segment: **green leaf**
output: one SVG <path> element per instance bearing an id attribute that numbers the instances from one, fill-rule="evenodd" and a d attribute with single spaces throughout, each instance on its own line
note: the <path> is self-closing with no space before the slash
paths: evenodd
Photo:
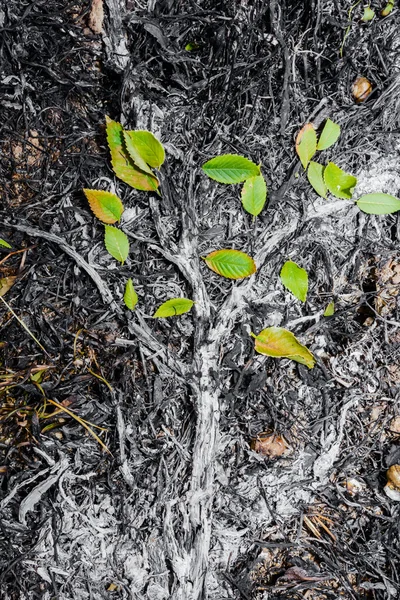
<path id="1" fill-rule="evenodd" d="M 143 164 L 148 169 L 147 164 L 151 167 L 159 169 L 165 160 L 165 152 L 163 147 L 159 140 L 151 132 L 144 130 L 136 130 L 132 131 L 125 131 L 124 134 L 127 150 L 132 157 L 135 163 L 144 171 Z M 143 162 L 139 164 L 138 160 Z"/>
<path id="2" fill-rule="evenodd" d="M 339 138 L 341 129 L 340 126 L 328 118 L 326 122 L 319 138 L 317 146 L 317 150 L 320 151 L 324 150 L 332 146 L 337 140 Z"/>
<path id="3" fill-rule="evenodd" d="M 381 12 L 381 15 L 384 16 L 384 17 L 389 15 L 392 11 L 394 7 L 395 1 L 393 0 L 389 0 L 387 4 Z"/>
<path id="4" fill-rule="evenodd" d="M 335 197 L 345 199 L 351 199 L 357 180 L 354 176 L 340 169 L 336 164 L 329 162 L 325 169 L 323 174 L 325 183 L 328 189 Z"/>
<path id="5" fill-rule="evenodd" d="M 131 158 L 134 162 L 137 167 L 143 171 L 149 173 L 147 174 L 154 175 L 152 170 L 142 157 L 136 147 L 130 135 L 133 132 L 123 131 L 123 135 L 125 143 L 126 148 Z"/>
<path id="6" fill-rule="evenodd" d="M 262 331 L 257 336 L 251 334 L 255 339 L 255 350 L 261 354 L 277 358 L 288 358 L 305 365 L 310 369 L 314 368 L 315 362 L 314 357 L 310 351 L 296 339 L 293 333 L 283 328 L 277 327 L 270 327 Z"/>
<path id="7" fill-rule="evenodd" d="M 237 250 L 224 249 L 215 251 L 209 254 L 205 259 L 207 266 L 216 273 L 229 279 L 240 279 L 251 275 L 256 272 L 256 266 L 254 260 L 245 253 Z"/>
<path id="8" fill-rule="evenodd" d="M 363 196 L 357 201 L 357 205 L 364 213 L 377 215 L 390 214 L 400 210 L 400 199 L 388 194 L 382 193 L 371 193 Z"/>
<path id="9" fill-rule="evenodd" d="M 323 315 L 324 317 L 328 317 L 333 315 L 335 311 L 335 306 L 333 301 L 331 301 L 327 306 L 325 310 Z"/>
<path id="10" fill-rule="evenodd" d="M 123 264 L 128 256 L 129 250 L 129 242 L 128 238 L 124 232 L 117 228 L 106 224 L 105 229 L 105 244 L 106 248 L 110 255 Z"/>
<path id="11" fill-rule="evenodd" d="M 114 194 L 107 191 L 87 189 L 82 189 L 89 203 L 91 209 L 95 216 L 104 223 L 112 224 L 120 220 L 124 209 L 124 207 L 120 199 Z"/>
<path id="12" fill-rule="evenodd" d="M 243 186 L 241 195 L 243 208 L 249 213 L 254 216 L 257 216 L 262 210 L 265 204 L 267 195 L 267 190 L 266 183 L 262 175 L 257 175 L 259 176 L 252 177 L 246 180 Z"/>
<path id="13" fill-rule="evenodd" d="M 303 167 L 305 170 L 307 167 L 309 162 L 314 155 L 316 151 L 317 147 L 317 138 L 316 133 L 314 127 L 312 123 L 307 123 L 300 131 L 297 136 L 296 141 L 296 151 L 299 157 Z"/>
<path id="14" fill-rule="evenodd" d="M 310 161 L 307 172 L 307 177 L 309 182 L 318 195 L 326 199 L 328 191 L 323 178 L 324 169 L 323 165 L 313 161 Z"/>
<path id="15" fill-rule="evenodd" d="M 180 315 L 186 313 L 190 311 L 194 303 L 192 300 L 184 298 L 173 298 L 163 303 L 157 310 L 153 316 L 153 318 L 163 318 Z"/>
<path id="16" fill-rule="evenodd" d="M 211 159 L 202 166 L 203 171 L 212 179 L 221 183 L 232 184 L 243 182 L 251 177 L 258 176 L 260 173 L 260 168 L 256 164 L 242 156 L 235 154 L 225 154 Z"/>
<path id="17" fill-rule="evenodd" d="M 185 49 L 185 50 L 189 52 L 197 50 L 201 47 L 200 46 L 198 43 L 194 42 L 190 42 L 186 44 Z"/>
<path id="18" fill-rule="evenodd" d="M 301 268 L 294 261 L 287 261 L 283 266 L 280 273 L 280 278 L 284 286 L 297 298 L 304 303 L 306 300 L 308 289 L 308 275 L 305 269 Z"/>
<path id="19" fill-rule="evenodd" d="M 9 243 L 4 240 L 0 238 L 0 246 L 7 248 L 12 248 L 12 247 Z"/>
<path id="20" fill-rule="evenodd" d="M 111 154 L 111 161 L 114 172 L 120 179 L 135 189 L 146 191 L 156 191 L 159 183 L 156 177 L 137 168 L 132 159 L 128 153 L 124 144 L 123 131 L 122 125 L 106 117 L 107 139 Z"/>
<path id="21" fill-rule="evenodd" d="M 375 11 L 369 6 L 365 6 L 364 9 L 363 17 L 360 19 L 364 22 L 368 22 L 372 20 L 375 16 Z"/>
<path id="22" fill-rule="evenodd" d="M 128 279 L 126 285 L 123 300 L 124 298 L 124 302 L 128 309 L 133 310 L 134 310 L 138 302 L 138 296 L 134 288 L 133 284 L 132 279 Z"/>
<path id="23" fill-rule="evenodd" d="M 36 383 L 41 383 L 43 380 L 45 374 L 48 369 L 48 367 L 45 368 L 40 370 L 30 375 L 30 379 Z"/>

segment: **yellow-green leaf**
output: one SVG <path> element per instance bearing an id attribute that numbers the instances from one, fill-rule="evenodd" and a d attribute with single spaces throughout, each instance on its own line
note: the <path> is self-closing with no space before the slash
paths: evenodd
<path id="1" fill-rule="evenodd" d="M 384 17 L 389 15 L 392 11 L 394 7 L 395 1 L 396 0 L 389 0 L 387 4 L 381 12 L 381 15 L 384 16 Z"/>
<path id="2" fill-rule="evenodd" d="M 124 209 L 124 207 L 120 199 L 114 194 L 107 191 L 88 189 L 83 189 L 85 195 L 89 203 L 91 209 L 95 216 L 104 223 L 112 224 L 120 220 Z"/>
<path id="3" fill-rule="evenodd" d="M 210 178 L 221 183 L 230 184 L 234 184 L 242 182 L 252 177 L 260 175 L 260 170 L 259 166 L 242 156 L 235 154 L 225 154 L 216 157 L 203 164 L 202 169 Z"/>
<path id="4" fill-rule="evenodd" d="M 357 202 L 357 206 L 364 212 L 368 214 L 380 215 L 387 214 L 391 214 L 400 210 L 400 199 L 388 194 L 382 193 L 373 193 L 362 196 Z"/>
<path id="5" fill-rule="evenodd" d="M 309 182 L 318 195 L 324 198 L 328 197 L 327 196 L 327 188 L 324 181 L 323 175 L 324 169 L 323 165 L 313 161 L 310 161 L 307 172 L 307 177 Z"/>
<path id="6" fill-rule="evenodd" d="M 325 310 L 323 315 L 324 317 L 328 317 L 333 315 L 335 311 L 335 306 L 333 301 L 331 301 L 327 306 Z"/>
<path id="7" fill-rule="evenodd" d="M 127 283 L 126 284 L 124 296 L 124 302 L 128 309 L 133 310 L 134 310 L 138 302 L 138 296 L 134 288 L 133 284 L 132 279 L 128 279 Z"/>
<path id="8" fill-rule="evenodd" d="M 35 372 L 30 375 L 30 379 L 36 383 L 38 383 L 40 384 L 43 380 L 45 374 L 48 369 L 48 367 L 43 368 Z"/>
<path id="9" fill-rule="evenodd" d="M 241 195 L 243 208 L 249 213 L 254 216 L 257 216 L 262 210 L 265 204 L 267 195 L 267 190 L 266 183 L 262 175 L 257 175 L 259 176 L 252 177 L 246 180 L 243 186 Z"/>
<path id="10" fill-rule="evenodd" d="M 152 191 L 157 190 L 159 183 L 156 177 L 137 168 L 125 147 L 123 136 L 123 128 L 121 124 L 112 120 L 106 116 L 107 134 L 107 139 L 111 154 L 111 161 L 114 172 L 120 179 L 132 187 L 136 189 L 147 191 Z"/>
<path id="11" fill-rule="evenodd" d="M 270 327 L 260 332 L 258 335 L 251 334 L 255 339 L 255 350 L 260 353 L 269 356 L 277 358 L 289 358 L 307 366 L 310 369 L 314 367 L 315 363 L 314 357 L 310 351 L 296 339 L 293 333 L 283 328 L 277 327 Z"/>
<path id="12" fill-rule="evenodd" d="M 129 241 L 125 233 L 119 229 L 115 227 L 109 225 L 105 225 L 105 244 L 106 248 L 110 255 L 123 264 L 128 256 L 129 250 Z"/>
<path id="13" fill-rule="evenodd" d="M 180 315 L 186 313 L 190 311 L 194 303 L 192 300 L 184 298 L 173 298 L 163 303 L 157 310 L 153 316 L 153 318 L 163 318 L 175 316 Z"/>
<path id="14" fill-rule="evenodd" d="M 9 276 L 1 279 L 0 280 L 0 296 L 4 296 L 11 288 L 14 284 L 18 277 L 14 276 Z"/>
<path id="15" fill-rule="evenodd" d="M 335 164 L 331 162 L 329 162 L 324 171 L 323 175 L 325 183 L 329 192 L 331 192 L 335 197 L 345 199 L 351 199 L 357 180 L 354 176 L 344 171 Z"/>
<path id="16" fill-rule="evenodd" d="M 144 130 L 136 130 L 132 131 L 125 131 L 124 134 L 127 150 L 135 162 L 142 170 L 144 165 L 159 169 L 165 160 L 165 152 L 163 147 L 159 140 L 151 132 Z M 138 160 L 144 161 L 139 164 Z"/>
<path id="17" fill-rule="evenodd" d="M 364 22 L 367 22 L 372 21 L 375 16 L 375 11 L 369 6 L 365 6 L 364 9 L 363 17 L 360 19 Z"/>
<path id="18" fill-rule="evenodd" d="M 189 52 L 191 52 L 199 49 L 200 47 L 200 45 L 198 43 L 194 42 L 190 42 L 185 45 L 185 50 Z"/>
<path id="19" fill-rule="evenodd" d="M 314 127 L 312 123 L 307 123 L 299 132 L 296 139 L 296 151 L 299 157 L 303 167 L 305 170 L 307 167 L 309 162 L 314 155 L 316 151 L 317 147 L 317 138 L 316 133 Z"/>
<path id="20" fill-rule="evenodd" d="M 280 273 L 280 278 L 284 286 L 297 298 L 304 303 L 306 300 L 308 289 L 308 275 L 305 269 L 301 268 L 294 261 L 287 261 L 283 266 Z"/>
<path id="21" fill-rule="evenodd" d="M 251 275 L 256 272 L 256 266 L 254 260 L 244 252 L 236 250 L 226 249 L 214 251 L 204 258 L 207 266 L 216 273 L 229 279 L 240 279 Z"/>
<path id="22" fill-rule="evenodd" d="M 4 240 L 0 238 L 0 246 L 7 248 L 12 248 L 12 247 L 9 243 Z"/>
<path id="23" fill-rule="evenodd" d="M 123 131 L 123 135 L 125 143 L 126 148 L 131 158 L 134 162 L 137 167 L 143 171 L 149 173 L 147 174 L 153 175 L 153 171 L 150 167 L 141 156 L 134 143 L 130 135 L 132 132 L 127 131 Z"/>
<path id="24" fill-rule="evenodd" d="M 320 151 L 324 150 L 332 146 L 337 140 L 339 138 L 341 129 L 339 124 L 334 123 L 329 117 L 326 122 L 319 138 L 317 146 L 317 150 Z"/>

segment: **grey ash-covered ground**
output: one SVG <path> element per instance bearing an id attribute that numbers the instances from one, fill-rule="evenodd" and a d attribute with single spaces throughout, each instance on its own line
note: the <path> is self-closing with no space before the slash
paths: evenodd
<path id="1" fill-rule="evenodd" d="M 310 188 L 294 153 L 294 136 L 309 119 L 321 123 L 328 116 L 342 126 L 340 141 L 324 155 L 359 178 L 359 192 L 381 191 L 400 194 L 400 12 L 362 24 L 362 3 L 354 9 L 341 56 L 351 2 L 333 1 L 105 1 L 103 31 L 99 14 L 103 2 L 6 0 L 0 2 L 1 167 L 0 234 L 19 254 L 0 247 L 0 277 L 19 276 L 4 298 L 46 350 L 39 347 L 4 305 L 1 309 L 0 420 L 0 597 L 5 600 L 174 599 L 197 600 L 360 599 L 389 600 L 399 595 L 399 505 L 383 493 L 388 466 L 400 463 L 400 393 L 398 279 L 400 224 L 398 216 L 368 217 L 347 201 L 319 199 Z M 106 113 L 128 128 L 148 128 L 161 137 L 168 155 L 161 176 L 162 198 L 127 188 L 111 171 L 104 127 Z M 240 153 L 261 164 L 269 189 L 269 205 L 255 222 L 240 208 L 239 189 L 209 182 L 199 168 L 208 158 L 224 152 Z M 102 226 L 91 213 L 81 190 L 88 186 L 117 191 L 127 208 L 121 226 L 131 239 L 130 257 L 122 268 L 104 251 Z M 311 371 L 297 363 L 256 356 L 250 334 L 270 325 L 288 326 L 315 354 L 318 365 Z M 198 257 L 223 247 L 240 249 L 261 258 L 253 281 L 232 284 L 210 272 Z M 281 287 L 278 276 L 282 263 L 290 257 L 309 271 L 309 299 L 303 305 Z M 206 296 L 206 307 L 177 319 L 155 321 L 149 317 L 166 298 Z M 252 440 L 262 432 L 274 432 L 286 447 L 283 456 L 268 458 L 256 452 Z M 354 104 L 350 87 L 358 75 L 373 83 L 373 94 L 361 105 Z M 136 314 L 124 309 L 122 295 L 126 278 L 132 277 L 141 302 Z M 106 454 L 85 428 L 49 399 L 94 425 L 112 454 Z M 336 310 L 331 318 L 321 316 L 332 299 Z M 187 242 L 187 265 L 179 242 Z M 371 2 L 378 15 L 384 4 Z M 185 51 L 187 43 L 197 44 L 197 50 Z"/>

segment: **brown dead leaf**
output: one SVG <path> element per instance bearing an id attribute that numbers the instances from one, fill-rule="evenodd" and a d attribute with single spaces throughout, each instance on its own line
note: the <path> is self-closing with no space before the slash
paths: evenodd
<path id="1" fill-rule="evenodd" d="M 20 143 L 16 143 L 12 145 L 12 154 L 15 160 L 18 161 L 21 159 L 23 152 L 23 148 L 21 144 Z"/>
<path id="2" fill-rule="evenodd" d="M 305 569 L 301 567 L 297 566 L 292 566 L 287 569 L 283 576 L 280 577 L 279 580 L 294 581 L 301 581 L 320 582 L 331 578 L 331 575 L 314 572 L 309 572 Z"/>
<path id="3" fill-rule="evenodd" d="M 88 25 L 92 32 L 96 34 L 101 34 L 103 31 L 103 25 L 104 15 L 103 0 L 92 0 L 91 11 L 89 15 L 88 21 Z"/>
<path id="4" fill-rule="evenodd" d="M 118 591 L 120 589 L 118 585 L 114 583 L 110 583 L 107 589 L 107 591 L 111 591 L 110 592 L 114 591 Z"/>
<path id="5" fill-rule="evenodd" d="M 369 427 L 375 427 L 377 424 L 382 418 L 387 406 L 387 405 L 383 403 L 381 404 L 376 404 L 372 406 L 370 413 L 370 422 Z"/>
<path id="6" fill-rule="evenodd" d="M 391 422 L 389 427 L 390 433 L 397 435 L 400 435 L 400 416 L 396 416 Z"/>
<path id="7" fill-rule="evenodd" d="M 354 99 L 356 103 L 360 103 L 365 101 L 372 92 L 372 84 L 367 78 L 363 77 L 358 77 L 354 82 L 352 86 L 352 94 Z"/>
<path id="8" fill-rule="evenodd" d="M 0 296 L 4 296 L 10 289 L 14 284 L 17 278 L 16 276 L 10 276 L 0 279 Z"/>
<path id="9" fill-rule="evenodd" d="M 74 404 L 74 401 L 75 400 L 66 398 L 60 402 L 60 405 L 67 408 Z"/>
<path id="10" fill-rule="evenodd" d="M 20 167 L 24 161 L 27 167 L 37 165 L 43 156 L 43 148 L 41 145 L 38 132 L 35 130 L 30 130 L 28 138 L 23 143 L 17 142 L 12 142 L 11 148 L 13 157 Z"/>
<path id="11" fill-rule="evenodd" d="M 256 452 L 265 456 L 272 457 L 278 457 L 283 455 L 287 452 L 289 448 L 286 442 L 282 436 L 272 433 L 265 432 L 258 434 L 256 438 L 252 440 L 251 445 L 252 450 Z"/>
<path id="12" fill-rule="evenodd" d="M 378 292 L 375 301 L 375 308 L 378 313 L 383 316 L 388 316 L 397 308 L 397 299 L 400 289 L 400 264 L 397 259 L 392 258 L 384 263 L 378 264 L 376 271 L 377 278 L 376 287 Z"/>
<path id="13" fill-rule="evenodd" d="M 37 164 L 41 160 L 43 150 L 41 146 L 39 141 L 38 132 L 34 130 L 30 130 L 30 136 L 27 140 L 27 162 L 28 166 L 32 166 Z"/>

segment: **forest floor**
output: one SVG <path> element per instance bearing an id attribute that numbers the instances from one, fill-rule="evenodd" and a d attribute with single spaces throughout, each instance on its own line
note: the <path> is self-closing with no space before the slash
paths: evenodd
<path id="1" fill-rule="evenodd" d="M 95 600 L 106 598 L 149 600 L 395 599 L 400 594 L 400 503 L 384 494 L 387 467 L 400 463 L 400 421 L 399 216 L 367 216 L 351 201 L 319 198 L 310 187 L 295 153 L 294 137 L 306 122 L 322 123 L 328 116 L 342 127 L 338 143 L 321 155 L 359 178 L 355 194 L 378 191 L 400 195 L 400 11 L 396 6 L 387 18 L 379 15 L 384 3 L 373 0 L 374 21 L 361 22 L 364 5 L 342 0 L 142 0 L 0 0 L 0 186 L 0 235 L 12 248 L 0 247 L 0 277 L 3 290 L 0 311 L 0 599 Z M 149 129 L 163 141 L 167 159 L 161 171 L 161 196 L 128 188 L 112 172 L 105 133 L 106 114 L 130 129 Z M 220 153 L 238 153 L 260 164 L 268 186 L 268 205 L 254 221 L 240 206 L 240 187 L 219 185 L 205 177 L 200 165 Z M 81 189 L 94 187 L 117 192 L 127 209 L 120 224 L 132 242 L 129 257 L 122 267 L 104 250 L 103 227 L 92 214 Z M 314 354 L 318 362 L 312 370 L 295 362 L 256 355 L 250 334 L 272 325 L 289 328 Z M 257 258 L 257 274 L 242 282 L 230 282 L 209 271 L 200 257 L 219 248 L 238 248 Z M 309 272 L 308 299 L 300 303 L 279 281 L 279 271 L 288 258 Z M 178 318 L 153 320 L 154 311 L 165 299 L 180 296 L 197 299 L 194 311 Z M 358 76 L 369 78 L 373 91 L 361 104 L 354 101 L 351 87 Z M 122 298 L 127 278 L 132 278 L 140 299 L 136 312 L 125 309 Z M 273 456 L 263 455 L 255 440 L 274 434 Z M 333 316 L 322 316 L 330 301 L 336 303 Z M 91 434 L 95 431 L 108 451 Z"/>

